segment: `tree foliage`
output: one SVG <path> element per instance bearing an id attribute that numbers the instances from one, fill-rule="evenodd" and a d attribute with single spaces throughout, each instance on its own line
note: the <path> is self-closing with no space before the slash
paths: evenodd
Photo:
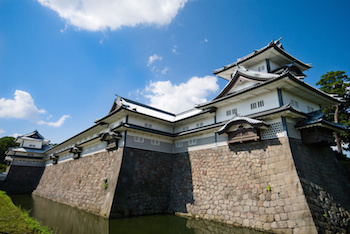
<path id="1" fill-rule="evenodd" d="M 315 84 L 319 85 L 321 90 L 325 92 L 330 94 L 334 94 L 342 98 L 343 102 L 339 105 L 338 116 L 339 123 L 344 125 L 350 127 L 350 80 L 348 76 L 345 71 L 330 71 L 323 75 L 322 75 L 320 80 Z M 349 129 L 343 133 L 339 135 L 340 142 L 347 146 L 346 150 L 350 150 L 349 146 L 350 140 L 350 131 Z M 331 121 L 334 121 L 335 112 L 336 108 L 335 106 L 331 107 L 328 107 L 324 109 L 325 116 Z"/>
<path id="2" fill-rule="evenodd" d="M 16 139 L 13 137 L 7 137 L 9 136 L 0 138 L 0 163 L 1 165 L 4 161 L 5 156 L 5 152 L 11 147 L 15 147 L 19 145 L 13 141 Z"/>

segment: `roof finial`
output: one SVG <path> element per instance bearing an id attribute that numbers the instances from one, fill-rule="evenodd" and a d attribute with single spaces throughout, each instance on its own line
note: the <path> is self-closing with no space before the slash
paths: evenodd
<path id="1" fill-rule="evenodd" d="M 277 44 L 279 44 L 281 39 L 283 38 L 281 36 L 279 39 L 274 42 Z"/>

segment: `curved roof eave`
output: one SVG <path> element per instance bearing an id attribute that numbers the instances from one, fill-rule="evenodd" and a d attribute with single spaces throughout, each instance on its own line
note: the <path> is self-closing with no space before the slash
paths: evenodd
<path id="1" fill-rule="evenodd" d="M 281 54 L 306 69 L 310 69 L 312 66 L 309 64 L 305 63 L 288 53 L 282 48 L 278 45 L 277 46 L 276 41 L 274 42 L 270 43 L 266 46 L 258 50 L 256 50 L 252 53 L 240 58 L 235 62 L 218 69 L 214 70 L 212 74 L 217 75 L 238 65 L 261 54 L 270 49 L 274 49 Z"/>

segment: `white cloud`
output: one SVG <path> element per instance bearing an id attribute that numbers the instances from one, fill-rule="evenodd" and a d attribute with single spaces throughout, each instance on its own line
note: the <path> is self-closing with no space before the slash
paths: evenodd
<path id="1" fill-rule="evenodd" d="M 161 72 L 162 75 L 166 75 L 167 71 L 168 73 L 169 68 L 167 67 L 165 67 Z"/>
<path id="2" fill-rule="evenodd" d="M 215 92 L 219 89 L 219 85 L 217 83 L 217 78 L 213 76 L 206 76 L 201 78 L 197 77 L 193 77 L 185 83 L 182 83 L 178 85 L 173 84 L 169 81 L 165 81 L 151 82 L 145 89 L 144 96 L 150 100 L 150 105 L 170 112 L 177 113 L 193 108 L 197 104 L 202 103 L 207 101 L 206 97 L 211 93 Z"/>
<path id="3" fill-rule="evenodd" d="M 43 109 L 38 109 L 34 103 L 34 100 L 29 93 L 20 90 L 16 90 L 14 95 L 15 95 L 14 99 L 9 99 L 1 98 L 0 101 L 0 118 L 11 118 L 26 119 L 34 121 L 39 119 L 40 114 L 46 113 L 47 112 Z"/>
<path id="4" fill-rule="evenodd" d="M 12 136 L 12 137 L 17 138 L 18 136 L 22 136 L 24 134 L 14 133 Z"/>
<path id="5" fill-rule="evenodd" d="M 174 47 L 172 50 L 173 53 L 175 54 L 179 54 L 179 52 L 177 50 L 177 46 L 175 44 Z"/>
<path id="6" fill-rule="evenodd" d="M 62 125 L 64 121 L 68 118 L 67 115 L 62 116 L 59 121 L 55 123 L 53 122 L 48 123 L 41 120 L 42 115 L 48 113 L 43 109 L 38 109 L 34 102 L 34 100 L 31 95 L 27 92 L 20 90 L 16 90 L 14 94 L 14 99 L 10 99 L 0 98 L 0 118 L 8 118 L 25 119 L 33 122 L 37 122 L 39 124 L 46 124 L 50 126 L 58 127 Z M 51 119 L 52 115 L 48 115 L 47 119 Z"/>
<path id="7" fill-rule="evenodd" d="M 46 125 L 54 127 L 59 127 L 63 124 L 66 119 L 70 117 L 70 115 L 64 115 L 56 122 L 46 122 L 42 120 L 41 120 L 37 123 L 41 125 Z"/>
<path id="8" fill-rule="evenodd" d="M 92 31 L 102 31 L 108 29 L 115 30 L 120 28 L 123 26 L 136 26 L 140 24 L 144 24 L 148 25 L 152 24 L 161 25 L 168 25 L 184 6 L 187 0 L 105 0 L 101 1 L 91 0 L 37 0 L 41 5 L 49 8 L 57 12 L 61 18 L 65 19 L 67 24 L 75 26 L 80 29 Z"/>
<path id="9" fill-rule="evenodd" d="M 6 132 L 6 131 L 0 128 L 0 134 L 2 134 Z"/>
<path id="10" fill-rule="evenodd" d="M 150 56 L 148 60 L 147 66 L 149 66 L 155 62 L 157 60 L 162 60 L 162 57 L 156 54 L 155 54 L 151 56 Z"/>

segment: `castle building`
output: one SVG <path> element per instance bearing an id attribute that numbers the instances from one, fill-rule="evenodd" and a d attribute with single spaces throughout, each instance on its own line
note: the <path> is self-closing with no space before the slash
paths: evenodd
<path id="1" fill-rule="evenodd" d="M 214 99 L 196 106 L 192 109 L 178 114 L 171 113 L 118 96 L 114 101 L 108 114 L 98 120 L 88 129 L 45 151 L 45 170 L 34 194 L 73 206 L 106 217 L 120 217 L 171 212 L 182 212 L 196 217 L 265 230 L 285 232 L 315 233 L 326 230 L 342 231 L 348 228 L 350 203 L 346 191 L 350 187 L 329 146 L 334 145 L 333 132 L 342 132 L 345 126 L 327 121 L 323 116 L 321 108 L 337 105 L 342 101 L 302 81 L 306 77 L 303 72 L 311 68 L 309 64 L 302 62 L 285 51 L 281 43 L 277 40 L 232 63 L 214 71 L 215 75 L 227 80 L 227 84 Z M 338 186 L 341 181 L 344 186 Z"/>
<path id="2" fill-rule="evenodd" d="M 295 58 L 286 52 L 279 41 L 273 41 L 266 46 L 222 68 L 215 70 L 214 74 L 229 81 L 223 90 L 211 101 L 197 105 L 195 108 L 179 114 L 174 114 L 121 97 L 117 97 L 108 115 L 96 121 L 93 126 L 47 151 L 53 160 L 48 160 L 47 165 L 54 163 L 81 157 L 99 151 L 108 150 L 119 147 L 129 147 L 146 150 L 169 153 L 180 153 L 195 150 L 213 148 L 224 145 L 233 145 L 247 141 L 260 141 L 282 137 L 290 137 L 301 140 L 306 144 L 334 145 L 332 131 L 343 131 L 344 126 L 326 121 L 320 112 L 320 108 L 337 105 L 340 100 L 311 86 L 302 80 L 305 76 L 302 72 L 312 67 L 311 66 Z M 103 138 L 104 134 L 111 135 L 113 143 L 109 142 L 109 138 Z M 77 150 L 73 152 L 74 146 Z"/>
<path id="3" fill-rule="evenodd" d="M 12 165 L 23 165 L 27 166 L 30 165 L 37 166 L 41 166 L 45 165 L 45 160 L 43 159 L 47 156 L 43 153 L 49 149 L 50 149 L 49 140 L 46 139 L 36 130 L 32 132 L 21 136 L 19 136 L 15 139 L 15 143 L 19 143 L 19 147 L 14 147 L 5 152 L 6 156 L 5 161 Z"/>

